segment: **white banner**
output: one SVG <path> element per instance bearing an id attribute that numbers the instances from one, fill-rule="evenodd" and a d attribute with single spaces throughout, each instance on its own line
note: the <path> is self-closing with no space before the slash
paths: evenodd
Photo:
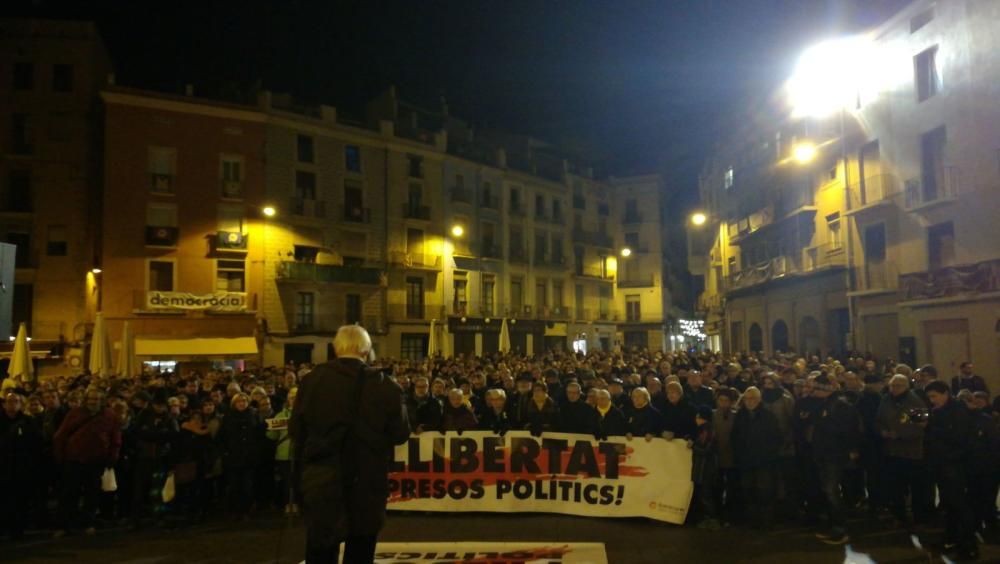
<path id="1" fill-rule="evenodd" d="M 654 440 L 614 438 L 600 442 L 587 435 L 548 433 L 536 438 L 523 431 L 509 432 L 503 438 L 485 430 L 460 434 L 430 432 L 411 437 L 407 443 L 397 447 L 389 480 L 389 510 L 460 512 L 545 512 L 589 516 L 622 517 L 645 517 L 677 524 L 684 522 L 693 491 L 691 479 L 692 452 L 683 440 Z"/>
<path id="2" fill-rule="evenodd" d="M 146 295 L 146 309 L 168 309 L 201 310 L 235 312 L 245 311 L 247 307 L 247 294 L 239 292 L 217 292 L 206 294 L 194 294 L 182 292 L 148 291 Z"/>
<path id="3" fill-rule="evenodd" d="M 394 543 L 380 542 L 376 546 L 375 563 L 380 564 L 434 563 L 463 564 L 607 564 L 608 561 L 603 543 L 527 542 L 441 542 L 436 543 L 412 542 L 398 542 Z"/>

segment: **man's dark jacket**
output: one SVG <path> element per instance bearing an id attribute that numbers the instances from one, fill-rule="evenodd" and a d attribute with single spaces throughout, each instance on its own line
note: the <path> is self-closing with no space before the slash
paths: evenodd
<path id="1" fill-rule="evenodd" d="M 850 453 L 859 451 L 861 443 L 861 421 L 857 411 L 848 401 L 838 394 L 835 393 L 825 399 L 815 420 L 812 445 L 813 449 L 813 457 L 817 460 L 836 462 L 846 464 L 850 462 Z"/>
<path id="2" fill-rule="evenodd" d="M 760 405 L 751 411 L 744 406 L 737 412 L 733 425 L 731 437 L 737 467 L 744 469 L 768 468 L 777 461 L 781 445 L 779 428 L 777 419 L 773 413 Z"/>
<path id="3" fill-rule="evenodd" d="M 406 442 L 410 432 L 400 387 L 380 372 L 370 370 L 360 360 L 343 358 L 317 366 L 301 382 L 289 429 L 297 464 L 302 468 L 301 485 L 304 501 L 304 515 L 309 535 L 323 542 L 335 542 L 349 535 L 375 535 L 384 524 L 388 487 L 388 474 L 395 446 Z"/>
<path id="4" fill-rule="evenodd" d="M 602 417 L 596 408 L 592 416 L 593 428 L 592 434 L 601 439 L 606 439 L 615 436 L 625 436 L 627 432 L 627 422 L 622 411 L 612 404 L 608 412 Z"/>
<path id="5" fill-rule="evenodd" d="M 948 402 L 940 408 L 932 409 L 924 435 L 925 445 L 924 452 L 927 463 L 932 466 L 961 465 L 968 463 L 971 452 L 971 447 L 974 434 L 974 422 L 965 404 L 950 397 Z"/>
<path id="6" fill-rule="evenodd" d="M 560 406 L 557 430 L 564 433 L 593 434 L 594 430 L 594 416 L 597 411 L 583 400 L 579 399 L 576 401 L 571 402 L 567 400 Z"/>

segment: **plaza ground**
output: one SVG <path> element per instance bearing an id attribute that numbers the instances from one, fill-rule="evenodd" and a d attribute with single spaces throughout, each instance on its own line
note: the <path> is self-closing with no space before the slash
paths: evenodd
<path id="1" fill-rule="evenodd" d="M 713 532 L 638 519 L 608 519 L 539 514 L 463 514 L 393 513 L 381 538 L 387 541 L 532 541 L 605 542 L 610 563 L 706 562 L 787 563 L 831 564 L 844 562 L 845 548 L 822 544 L 813 537 L 814 529 L 796 526 L 780 526 L 765 534 L 741 527 Z M 100 531 L 94 538 L 77 535 L 55 541 L 38 532 L 19 545 L 0 543 L 0 561 L 24 563 L 113 563 L 146 564 L 190 563 L 299 563 L 303 556 L 303 530 L 300 519 L 291 520 L 271 512 L 244 523 L 217 518 L 205 524 L 167 531 L 156 529 L 133 532 L 114 530 Z M 938 562 L 942 560 L 914 547 L 909 534 L 876 520 L 860 519 L 851 521 L 853 550 L 869 555 L 875 562 L 896 564 Z M 1000 562 L 1000 545 L 982 545 L 980 562 Z M 939 541 L 939 534 L 928 532 L 923 540 L 926 545 Z"/>

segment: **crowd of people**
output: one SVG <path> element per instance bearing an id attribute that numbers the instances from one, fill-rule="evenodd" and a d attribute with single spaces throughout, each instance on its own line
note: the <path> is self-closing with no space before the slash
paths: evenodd
<path id="1" fill-rule="evenodd" d="M 945 524 L 943 549 L 956 558 L 976 558 L 978 542 L 995 538 L 1000 482 L 1000 404 L 968 361 L 954 377 L 938 373 L 934 366 L 912 367 L 860 354 L 839 359 L 814 356 L 622 351 L 583 354 L 555 352 L 532 356 L 506 354 L 413 360 L 381 359 L 371 362 L 401 386 L 412 433 L 484 430 L 502 434 L 510 430 L 576 433 L 633 440 L 685 440 L 692 450 L 695 491 L 688 522 L 710 530 L 736 523 L 768 529 L 778 520 L 803 520 L 820 526 L 819 539 L 831 545 L 848 542 L 848 513 L 865 511 L 910 529 Z M 299 511 L 292 451 L 287 432 L 299 381 L 312 367 L 305 365 L 240 372 L 224 370 L 147 373 L 132 381 L 84 375 L 32 382 L 4 381 L 0 433 L 0 531 L 18 540 L 26 528 L 51 530 L 58 537 L 75 531 L 93 535 L 102 526 L 178 526 L 218 512 L 248 520 L 255 512 L 275 507 L 293 515 Z"/>

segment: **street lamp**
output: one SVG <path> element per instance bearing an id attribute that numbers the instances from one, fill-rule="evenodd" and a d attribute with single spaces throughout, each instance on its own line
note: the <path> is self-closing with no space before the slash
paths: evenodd
<path id="1" fill-rule="evenodd" d="M 817 156 L 817 148 L 812 142 L 802 142 L 795 145 L 793 149 L 793 155 L 796 161 L 801 164 L 806 164 L 812 161 Z"/>
<path id="2" fill-rule="evenodd" d="M 462 237 L 464 233 L 464 227 L 459 224 L 454 224 L 451 229 L 451 234 L 455 237 Z"/>
<path id="3" fill-rule="evenodd" d="M 702 212 L 695 212 L 690 216 L 690 220 L 692 224 L 696 226 L 700 226 L 704 225 L 707 221 L 707 215 Z"/>
<path id="4" fill-rule="evenodd" d="M 623 247 L 620 252 L 621 256 L 626 258 L 630 256 L 632 252 L 630 248 L 628 247 Z"/>
<path id="5" fill-rule="evenodd" d="M 277 214 L 276 208 L 270 205 L 267 205 L 262 208 L 262 212 L 264 216 L 269 217 L 273 217 Z"/>

